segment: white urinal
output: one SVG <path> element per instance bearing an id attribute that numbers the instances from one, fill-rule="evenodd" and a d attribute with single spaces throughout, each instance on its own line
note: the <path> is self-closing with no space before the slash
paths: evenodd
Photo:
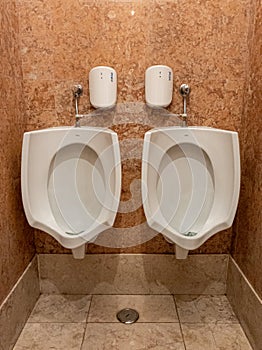
<path id="1" fill-rule="evenodd" d="M 120 199 L 121 181 L 121 171 L 120 154 L 117 134 L 109 129 L 92 127 L 83 127 L 79 128 L 69 127 L 60 127 L 24 133 L 22 156 L 22 192 L 23 204 L 27 219 L 30 225 L 48 233 L 65 247 L 71 249 L 75 258 L 84 258 L 85 243 L 94 240 L 98 234 L 112 226 L 116 215 Z"/>
<path id="2" fill-rule="evenodd" d="M 142 165 L 142 193 L 144 210 L 149 226 L 162 234 L 170 241 L 176 244 L 176 257 L 181 259 L 186 258 L 189 250 L 196 249 L 214 234 L 231 226 L 236 212 L 240 187 L 240 162 L 238 136 L 236 132 L 228 131 L 205 127 L 168 127 L 152 129 L 145 134 Z"/>

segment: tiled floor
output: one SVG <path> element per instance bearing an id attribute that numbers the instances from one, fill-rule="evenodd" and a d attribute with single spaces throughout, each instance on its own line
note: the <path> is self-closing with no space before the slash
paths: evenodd
<path id="1" fill-rule="evenodd" d="M 160 350 L 252 350 L 250 346 L 225 296 L 194 295 L 95 295 L 91 296 L 81 295 L 42 295 L 39 299 L 13 350 L 61 350 L 146 350 L 151 349 Z M 120 324 L 116 318 L 117 311 L 127 307 L 136 309 L 140 315 L 137 323 L 130 325 Z"/>

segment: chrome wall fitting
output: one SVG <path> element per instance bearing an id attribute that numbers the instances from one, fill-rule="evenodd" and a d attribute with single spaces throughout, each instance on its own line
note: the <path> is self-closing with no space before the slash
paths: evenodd
<path id="1" fill-rule="evenodd" d="M 79 98 L 83 93 L 83 89 L 82 85 L 78 84 L 74 85 L 73 89 L 73 93 L 75 98 Z"/>
<path id="2" fill-rule="evenodd" d="M 180 93 L 183 98 L 183 112 L 182 116 L 183 120 L 183 127 L 187 127 L 187 99 L 190 93 L 190 88 L 188 84 L 182 84 L 179 89 Z"/>
<path id="3" fill-rule="evenodd" d="M 190 93 L 190 88 L 188 84 L 182 84 L 180 87 L 180 94 L 184 97 L 188 96 Z"/>
<path id="4" fill-rule="evenodd" d="M 75 84 L 73 88 L 73 94 L 75 101 L 75 119 L 76 117 L 75 127 L 80 127 L 80 121 L 81 117 L 79 115 L 79 111 L 78 104 L 80 96 L 82 96 L 83 92 L 83 88 L 82 85 L 78 84 Z"/>

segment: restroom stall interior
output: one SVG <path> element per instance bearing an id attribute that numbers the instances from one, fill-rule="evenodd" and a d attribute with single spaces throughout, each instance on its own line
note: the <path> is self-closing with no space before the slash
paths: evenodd
<path id="1" fill-rule="evenodd" d="M 85 316 L 91 301 L 89 295 L 110 294 L 119 295 L 153 295 L 152 305 L 160 303 L 156 295 L 197 295 L 205 299 L 209 295 L 225 297 L 229 302 L 246 334 L 253 349 L 262 349 L 262 291 L 261 162 L 262 68 L 261 64 L 262 32 L 262 8 L 260 0 L 196 1 L 155 1 L 31 0 L 2 0 L 0 4 L 1 36 L 0 65 L 1 92 L 0 109 L 2 117 L 0 138 L 1 142 L 0 243 L 0 349 L 12 349 L 40 294 L 44 296 L 50 294 L 87 295 L 82 299 Z M 83 263 L 73 261 L 70 252 L 45 233 L 31 228 L 26 221 L 22 206 L 20 176 L 22 142 L 23 132 L 52 127 L 74 125 L 73 85 L 80 83 L 85 88 L 79 107 L 85 114 L 93 111 L 89 101 L 87 74 L 94 66 L 104 65 L 112 67 L 118 72 L 118 104 L 144 101 L 144 74 L 148 66 L 162 64 L 170 66 L 174 73 L 174 88 L 172 104 L 167 109 L 174 113 L 181 113 L 182 105 L 178 89 L 183 82 L 192 86 L 188 107 L 188 125 L 212 127 L 239 132 L 241 156 L 241 190 L 237 214 L 232 227 L 215 235 L 199 248 L 191 252 L 187 261 L 174 261 L 174 247 L 157 234 L 147 242 L 124 248 L 107 247 L 90 243 L 86 245 L 86 258 Z M 133 181 L 141 178 L 141 159 L 125 159 L 122 163 L 122 201 L 128 201 L 131 195 L 130 186 Z M 128 122 L 112 126 L 120 140 L 142 139 L 149 126 L 136 122 L 136 116 Z M 142 205 L 132 212 L 118 212 L 114 226 L 120 229 L 133 227 L 146 222 Z M 57 270 L 61 276 L 73 278 L 68 286 L 65 278 L 58 280 Z M 189 340 L 181 349 L 195 349 Z M 174 297 L 176 307 L 186 300 Z M 69 297 L 64 307 L 70 304 L 74 297 Z M 122 285 L 123 280 L 129 287 L 130 292 Z M 113 274 L 105 275 L 105 268 Z M 132 297 L 125 299 L 132 304 Z M 188 329 L 188 335 L 196 330 Z M 82 332 L 82 325 L 76 332 Z"/>

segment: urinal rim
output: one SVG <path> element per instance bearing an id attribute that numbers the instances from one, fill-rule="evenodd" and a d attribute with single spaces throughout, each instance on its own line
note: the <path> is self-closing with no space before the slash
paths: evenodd
<path id="1" fill-rule="evenodd" d="M 110 129 L 102 127 L 86 127 L 76 128 L 69 126 L 57 127 L 30 131 L 24 133 L 22 152 L 21 173 L 21 180 L 22 200 L 25 214 L 30 225 L 35 228 L 39 229 L 49 234 L 65 247 L 71 249 L 75 248 L 87 242 L 86 239 L 83 243 L 83 238 L 88 234 L 84 233 L 74 236 L 70 236 L 64 233 L 54 220 L 57 227 L 55 227 L 48 225 L 44 222 L 40 221 L 34 216 L 29 199 L 28 187 L 26 183 L 28 176 L 29 161 L 27 156 L 29 152 L 30 136 L 34 133 L 43 133 L 53 131 L 58 131 L 77 130 L 77 132 L 89 131 L 99 133 L 105 133 L 110 134 L 111 138 L 110 144 L 113 148 L 113 157 L 115 165 L 114 169 L 115 171 L 115 195 L 118 199 L 118 204 L 110 211 L 115 213 L 110 220 L 114 222 L 116 216 L 121 194 L 121 174 L 120 151 L 119 147 L 118 136 L 116 132 Z M 109 225 L 101 230 L 97 234 L 109 228 Z M 86 146 L 90 147 L 87 142 Z M 99 226 L 100 224 L 95 226 L 95 228 Z M 51 208 L 50 209 L 50 213 L 52 213 Z"/>
<path id="2" fill-rule="evenodd" d="M 146 186 L 142 186 L 142 191 L 143 205 L 148 224 L 152 228 L 165 235 L 175 243 L 189 250 L 195 249 L 201 246 L 209 238 L 222 230 L 229 228 L 232 225 L 238 203 L 240 188 L 240 158 L 238 132 L 233 131 L 223 130 L 210 127 L 201 127 L 196 126 L 188 127 L 172 126 L 174 127 L 162 127 L 151 129 L 145 133 L 142 163 L 142 178 L 143 182 L 146 182 L 148 169 L 148 161 L 150 149 L 150 142 L 152 135 L 158 132 L 167 131 L 171 132 L 174 130 L 181 130 L 181 132 L 188 130 L 211 130 L 214 132 L 227 133 L 231 135 L 233 153 L 234 169 L 234 183 L 235 185 L 232 192 L 232 198 L 230 207 L 230 211 L 227 217 L 225 218 L 210 229 L 203 231 L 202 233 L 195 236 L 185 236 L 180 234 L 172 229 L 169 236 L 168 232 L 164 232 L 165 229 L 162 224 L 156 221 L 150 210 L 147 198 Z M 212 166 L 213 167 L 212 159 L 210 159 Z M 159 230 L 159 225 L 162 228 Z M 212 210 L 211 208 L 210 215 Z M 203 147 L 201 147 L 204 151 Z"/>

